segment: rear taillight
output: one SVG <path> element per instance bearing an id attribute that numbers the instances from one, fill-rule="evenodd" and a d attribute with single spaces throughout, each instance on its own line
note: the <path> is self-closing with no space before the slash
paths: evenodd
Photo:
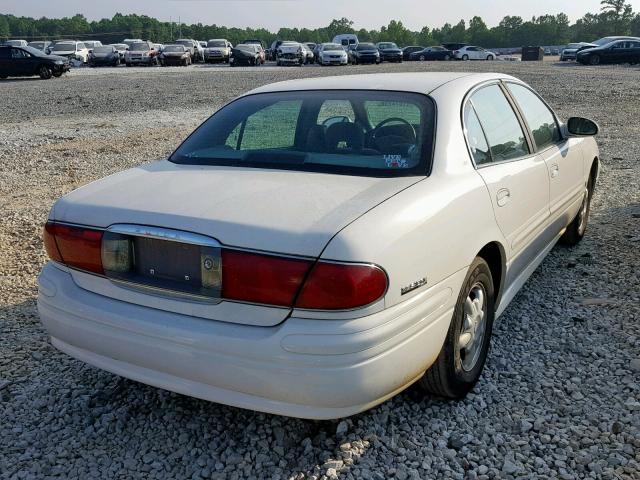
<path id="1" fill-rule="evenodd" d="M 101 247 L 103 231 L 82 227 L 59 224 L 48 222 L 45 227 L 44 242 L 47 252 L 52 259 L 60 262 L 70 267 L 94 273 L 102 274 L 104 273 L 101 256 Z"/>
<path id="2" fill-rule="evenodd" d="M 294 307 L 306 309 L 339 310 L 356 308 L 371 304 L 382 297 L 387 289 L 387 277 L 384 271 L 375 265 L 350 264 L 318 262 L 314 267 L 305 283 Z"/>
<path id="3" fill-rule="evenodd" d="M 312 265 L 312 261 L 229 250 L 222 250 L 222 297 L 227 299 L 282 306 L 291 306 L 307 273 Z"/>
<path id="4" fill-rule="evenodd" d="M 380 299 L 387 290 L 388 280 L 384 271 L 375 265 L 326 262 L 225 249 L 221 250 L 221 267 L 213 268 L 217 262 L 214 257 L 209 258 L 205 252 L 195 256 L 204 267 L 200 266 L 199 288 L 193 293 L 200 294 L 205 290 L 216 290 L 214 296 L 222 299 L 269 305 L 320 310 L 342 310 L 363 307 Z M 73 268 L 116 278 L 141 270 L 143 274 L 144 254 L 135 260 L 133 238 L 123 234 L 76 226 L 48 222 L 45 226 L 43 236 L 45 249 L 51 259 Z M 137 276 L 132 282 L 151 282 L 149 275 L 144 278 Z M 140 250 L 148 254 L 157 253 L 158 248 L 153 247 Z M 151 255 L 149 262 L 162 262 Z M 173 272 L 168 266 L 164 265 L 165 270 Z M 168 286 L 158 285 L 162 288 L 172 288 Z"/>

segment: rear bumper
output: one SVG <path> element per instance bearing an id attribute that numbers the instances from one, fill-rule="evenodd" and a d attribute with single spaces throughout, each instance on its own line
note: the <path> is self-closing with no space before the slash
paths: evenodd
<path id="1" fill-rule="evenodd" d="M 363 411 L 391 397 L 418 379 L 437 357 L 448 329 L 458 287 L 465 273 L 456 275 L 403 303 L 368 317 L 346 320 L 316 320 L 292 318 L 275 327 L 258 327 L 225 323 L 177 314 L 123 302 L 83 290 L 75 284 L 70 274 L 48 263 L 39 278 L 38 308 L 42 322 L 50 334 L 54 346 L 72 356 L 94 366 L 137 381 L 190 396 L 238 407 L 295 417 L 323 419 L 344 417 Z"/>

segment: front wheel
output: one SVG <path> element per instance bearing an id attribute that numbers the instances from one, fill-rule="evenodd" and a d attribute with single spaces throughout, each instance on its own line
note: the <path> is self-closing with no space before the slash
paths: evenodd
<path id="1" fill-rule="evenodd" d="M 53 75 L 52 69 L 48 66 L 46 65 L 42 65 L 38 70 L 38 75 L 39 75 L 41 79 L 50 79 Z"/>
<path id="2" fill-rule="evenodd" d="M 444 61 L 448 61 L 450 60 L 450 56 L 449 55 L 445 55 L 443 59 Z"/>
<path id="3" fill-rule="evenodd" d="M 599 65 L 600 63 L 600 56 L 598 55 L 592 55 L 589 60 L 589 63 L 592 65 Z"/>
<path id="4" fill-rule="evenodd" d="M 483 369 L 489 349 L 494 317 L 494 291 L 492 275 L 487 263 L 482 257 L 476 257 L 470 266 L 457 300 L 452 320 L 443 346 L 435 362 L 420 380 L 421 386 L 429 392 L 440 396 L 457 399 L 465 396 L 476 384 Z"/>
<path id="5" fill-rule="evenodd" d="M 487 61 L 493 60 L 493 57 L 490 55 L 489 54 L 486 58 Z"/>

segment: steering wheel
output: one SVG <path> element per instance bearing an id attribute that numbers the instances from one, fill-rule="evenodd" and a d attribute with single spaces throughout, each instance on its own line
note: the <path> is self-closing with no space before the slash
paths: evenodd
<path id="1" fill-rule="evenodd" d="M 397 117 L 392 117 L 386 119 L 382 121 L 372 130 L 371 134 L 371 138 L 374 143 L 377 139 L 377 136 L 380 129 L 389 123 L 394 122 L 399 122 L 405 124 L 410 127 L 413 137 L 413 141 L 409 143 L 415 143 L 417 137 L 415 129 L 413 125 L 405 119 Z"/>

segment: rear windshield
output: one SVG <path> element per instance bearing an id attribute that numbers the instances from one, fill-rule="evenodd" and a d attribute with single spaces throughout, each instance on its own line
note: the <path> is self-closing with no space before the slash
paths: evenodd
<path id="1" fill-rule="evenodd" d="M 111 46 L 100 46 L 94 48 L 94 53 L 98 54 L 113 53 L 115 50 L 115 48 Z"/>
<path id="2" fill-rule="evenodd" d="M 146 51 L 150 49 L 149 44 L 147 43 L 133 43 L 130 48 L 131 51 Z"/>
<path id="3" fill-rule="evenodd" d="M 218 111 L 203 124 L 175 151 L 170 160 L 176 163 L 198 165 L 217 165 L 311 171 L 369 176 L 393 176 L 426 175 L 430 165 L 434 130 L 434 105 L 429 97 L 415 93 L 378 91 L 327 90 L 323 91 L 300 91 L 257 94 L 240 98 Z"/>
<path id="4" fill-rule="evenodd" d="M 74 51 L 75 49 L 75 44 L 65 43 L 59 43 L 55 45 L 54 44 L 53 51 Z"/>

